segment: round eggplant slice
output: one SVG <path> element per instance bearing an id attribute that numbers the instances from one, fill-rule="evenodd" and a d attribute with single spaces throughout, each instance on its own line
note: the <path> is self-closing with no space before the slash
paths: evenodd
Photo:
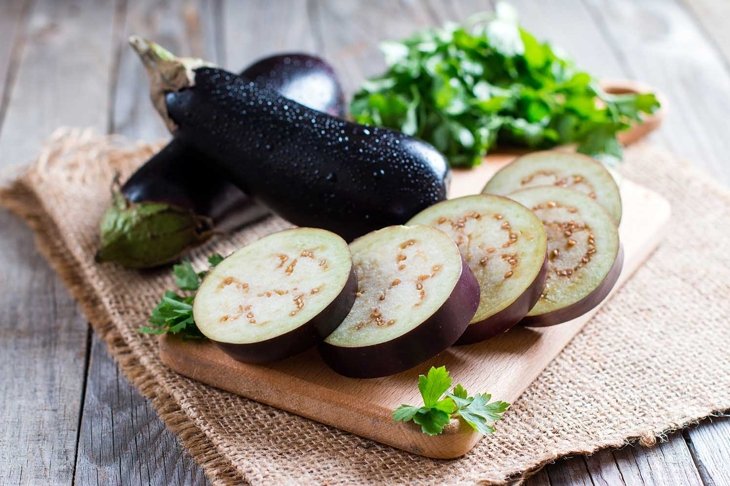
<path id="1" fill-rule="evenodd" d="M 532 187 L 547 186 L 562 187 L 584 193 L 595 200 L 605 208 L 617 224 L 621 220 L 622 206 L 619 189 L 613 177 L 603 164 L 585 155 L 553 151 L 540 151 L 521 156 L 497 172 L 487 183 L 482 192 L 500 195 L 509 195 L 516 191 Z"/>
<path id="2" fill-rule="evenodd" d="M 309 228 L 296 228 L 269 235 L 237 251 L 216 266 L 205 278 L 196 295 L 193 306 L 194 319 L 201 332 L 237 360 L 252 363 L 261 363 L 279 360 L 298 353 L 314 345 L 332 332 L 348 314 L 354 302 L 357 284 L 349 249 L 345 241 L 337 235 L 325 230 Z"/>
<path id="3" fill-rule="evenodd" d="M 349 377 L 368 378 L 390 375 L 406 370 L 434 356 L 455 343 L 467 327 L 479 304 L 479 285 L 460 254 L 456 245 L 446 233 L 430 227 L 420 226 L 392 226 L 367 234 L 352 242 L 350 246 L 358 282 L 357 298 L 350 312 L 340 326 L 321 343 L 320 351 L 324 361 L 338 373 Z"/>
<path id="4" fill-rule="evenodd" d="M 538 187 L 519 191 L 510 196 L 532 210 L 542 221 L 546 231 L 548 243 L 548 274 L 543 292 L 537 303 L 523 320 L 522 324 L 533 327 L 554 325 L 576 318 L 599 304 L 608 294 L 615 284 L 621 271 L 623 258 L 617 227 L 605 209 L 588 196 L 572 190 L 554 187 Z"/>
<path id="5" fill-rule="evenodd" d="M 457 244 L 463 257 L 477 279 L 481 290 L 480 304 L 468 327 L 456 344 L 466 344 L 484 340 L 505 332 L 524 318 L 540 297 L 547 273 L 547 238 L 542 223 L 533 212 L 520 204 L 504 197 L 491 195 L 476 195 L 458 198 L 438 203 L 423 211 L 410 220 L 408 224 L 424 224 L 440 229 L 449 235 Z"/>

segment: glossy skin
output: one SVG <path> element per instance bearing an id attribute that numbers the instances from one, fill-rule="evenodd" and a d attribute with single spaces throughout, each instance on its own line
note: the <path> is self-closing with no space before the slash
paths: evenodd
<path id="1" fill-rule="evenodd" d="M 445 158 L 428 144 L 391 130 L 354 124 L 308 108 L 220 69 L 206 67 L 195 69 L 195 86 L 165 95 L 167 114 L 177 127 L 175 135 L 215 159 L 220 169 L 241 189 L 282 217 L 297 225 L 318 227 L 330 230 L 349 240 L 373 230 L 405 222 L 421 210 L 446 198 L 449 170 Z"/>
<path id="2" fill-rule="evenodd" d="M 323 359 L 333 370 L 345 376 L 356 378 L 373 378 L 391 375 L 411 368 L 431 358 L 455 343 L 468 326 L 479 305 L 480 297 L 480 289 L 478 281 L 462 257 L 462 273 L 451 295 L 439 309 L 417 327 L 395 339 L 378 344 L 360 347 L 346 347 L 334 346 L 324 341 L 319 345 L 319 352 Z"/>
<path id="3" fill-rule="evenodd" d="M 174 139 L 133 174 L 122 187 L 122 192 L 130 202 L 152 201 L 169 203 L 178 207 L 192 210 L 195 214 L 211 218 L 217 224 L 222 224 L 227 217 L 235 220 L 227 226 L 236 226 L 257 219 L 268 212 L 262 208 L 254 208 L 254 202 L 226 179 L 215 167 L 209 158 L 181 140 Z M 241 76 L 298 102 L 334 116 L 343 117 L 345 108 L 343 93 L 333 69 L 321 59 L 304 54 L 289 54 L 268 57 L 258 61 L 242 72 Z"/>

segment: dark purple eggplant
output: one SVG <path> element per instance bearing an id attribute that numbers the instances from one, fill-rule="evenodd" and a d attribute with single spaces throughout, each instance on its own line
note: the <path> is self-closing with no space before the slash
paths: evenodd
<path id="1" fill-rule="evenodd" d="M 296 225 L 318 227 L 330 230 L 349 240 L 381 227 L 402 223 L 426 207 L 445 199 L 449 173 L 446 159 L 432 147 L 424 142 L 391 130 L 354 124 L 311 109 L 221 69 L 207 66 L 203 61 L 177 58 L 155 44 L 136 37 L 130 40 L 150 74 L 153 103 L 175 135 L 211 157 L 234 184 L 279 215 Z"/>
<path id="2" fill-rule="evenodd" d="M 226 231 L 257 220 L 269 213 L 267 209 L 257 204 L 237 187 L 228 181 L 207 156 L 180 139 L 176 138 L 137 170 L 114 194 L 112 205 L 104 215 L 101 226 L 101 243 L 97 258 L 101 261 L 113 261 L 132 268 L 154 267 L 177 259 L 185 250 L 206 240 L 216 231 Z M 294 53 L 268 57 L 253 64 L 241 73 L 241 77 L 314 109 L 339 117 L 344 117 L 344 96 L 333 69 L 322 59 L 305 54 Z"/>

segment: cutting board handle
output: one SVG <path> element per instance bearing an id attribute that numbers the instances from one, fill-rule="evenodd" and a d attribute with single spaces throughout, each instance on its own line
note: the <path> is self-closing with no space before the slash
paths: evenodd
<path id="1" fill-rule="evenodd" d="M 660 108 L 654 113 L 644 119 L 642 123 L 638 124 L 627 130 L 618 134 L 619 141 L 624 145 L 630 145 L 644 138 L 660 126 L 666 114 L 667 108 L 667 103 L 665 97 L 650 86 L 639 82 L 628 80 L 618 80 L 605 80 L 600 83 L 603 90 L 612 94 L 624 94 L 654 92 L 659 100 L 661 104 Z"/>

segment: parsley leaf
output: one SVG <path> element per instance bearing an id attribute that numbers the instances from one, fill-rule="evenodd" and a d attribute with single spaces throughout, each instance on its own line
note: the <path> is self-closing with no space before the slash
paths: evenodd
<path id="1" fill-rule="evenodd" d="M 493 433 L 495 429 L 492 424 L 500 419 L 509 406 L 507 402 L 498 401 L 490 403 L 491 395 L 487 394 L 478 394 L 473 397 L 466 397 L 466 391 L 462 387 L 460 391 L 463 392 L 462 396 L 457 396 L 457 390 L 454 388 L 454 393 L 449 395 L 455 402 L 458 408 L 456 413 L 468 424 L 475 430 L 485 435 Z"/>
<path id="2" fill-rule="evenodd" d="M 432 367 L 426 376 L 422 375 L 419 376 L 418 387 L 426 407 L 431 407 L 435 406 L 439 399 L 448 389 L 451 385 L 451 378 L 444 365 L 438 368 Z"/>
<path id="3" fill-rule="evenodd" d="M 200 284 L 201 279 L 197 272 L 194 270 L 190 261 L 186 260 L 181 263 L 173 266 L 173 272 L 176 286 L 182 290 L 191 291 L 196 291 Z"/>
<path id="4" fill-rule="evenodd" d="M 413 421 L 421 427 L 422 432 L 428 435 L 437 435 L 442 433 L 445 426 L 450 422 L 451 418 L 450 414 L 441 410 L 433 409 L 423 407 L 413 416 Z"/>
<path id="5" fill-rule="evenodd" d="M 501 401 L 490 402 L 492 396 L 488 394 L 478 394 L 473 397 L 469 397 L 467 391 L 461 384 L 456 384 L 451 393 L 447 393 L 452 380 L 444 365 L 438 368 L 432 366 L 426 375 L 420 375 L 418 387 L 424 402 L 424 406 L 402 405 L 395 410 L 392 415 L 394 420 L 404 422 L 412 421 L 421 426 L 421 432 L 430 435 L 439 435 L 454 416 L 460 418 L 475 430 L 486 435 L 494 432 L 493 424 L 502 418 L 503 413 L 509 408 L 509 404 Z"/>
<path id="6" fill-rule="evenodd" d="M 150 325 L 140 327 L 139 332 L 147 334 L 159 335 L 164 334 L 179 334 L 188 339 L 200 339 L 204 337 L 195 324 L 192 311 L 194 298 L 194 293 L 199 287 L 207 271 L 199 272 L 195 271 L 190 261 L 185 260 L 179 264 L 173 266 L 173 273 L 175 284 L 181 291 L 186 292 L 181 294 L 171 290 L 166 291 L 160 301 L 152 311 L 148 321 Z M 207 258 L 211 269 L 223 260 L 222 256 L 216 253 Z"/>
<path id="7" fill-rule="evenodd" d="M 211 267 L 214 267 L 224 260 L 224 257 L 217 253 L 214 253 L 208 257 L 208 262 Z"/>
<path id="8" fill-rule="evenodd" d="M 579 151 L 608 162 L 622 158 L 622 149 L 616 138 L 617 133 L 627 129 L 658 109 L 659 103 L 654 94 L 610 94 L 603 91 L 594 77 L 578 68 L 549 44 L 541 42 L 519 25 L 515 11 L 506 4 L 498 3 L 495 14 L 479 14 L 463 25 L 449 24 L 441 28 L 421 31 L 404 40 L 384 43 L 382 48 L 388 68 L 382 75 L 365 81 L 353 98 L 350 108 L 354 118 L 360 123 L 389 127 L 428 141 L 446 156 L 452 166 L 470 167 L 480 164 L 484 156 L 498 145 L 546 148 L 561 144 L 576 143 Z"/>

